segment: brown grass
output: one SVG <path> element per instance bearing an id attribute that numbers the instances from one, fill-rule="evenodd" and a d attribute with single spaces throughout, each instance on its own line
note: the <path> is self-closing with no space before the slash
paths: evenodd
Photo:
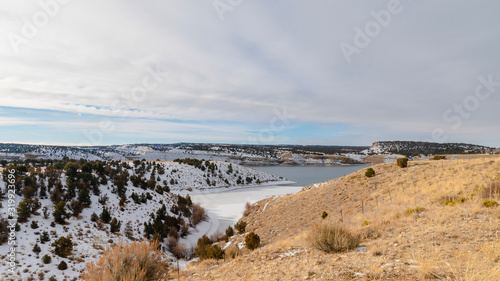
<path id="1" fill-rule="evenodd" d="M 317 225 L 312 229 L 311 234 L 309 237 L 310 244 L 317 249 L 327 253 L 333 253 L 344 252 L 355 248 L 359 245 L 360 241 L 359 235 L 353 233 L 348 230 L 344 227 L 335 224 L 330 222 L 325 223 L 321 223 Z"/>
<path id="2" fill-rule="evenodd" d="M 485 188 L 484 189 L 482 194 L 483 198 L 487 199 L 496 198 L 500 198 L 500 181 L 496 180 L 497 181 L 493 181 Z"/>
<path id="3" fill-rule="evenodd" d="M 163 252 L 159 251 L 157 242 L 151 243 L 147 241 L 138 242 L 134 242 L 130 244 L 124 244 L 123 241 L 115 246 L 106 248 L 102 257 L 97 261 L 87 264 L 86 271 L 83 275 L 83 279 L 87 281 L 152 281 L 167 280 L 168 276 L 168 262 L 164 260 Z"/>
<path id="4" fill-rule="evenodd" d="M 436 279 L 472 281 L 479 280 L 500 280 L 500 207 L 483 207 L 484 200 L 499 200 L 490 198 L 497 188 L 495 182 L 500 181 L 500 157 L 490 157 L 466 159 L 435 161 L 410 161 L 407 168 L 401 169 L 394 163 L 385 163 L 374 166 L 378 176 L 371 178 L 364 177 L 364 170 L 327 182 L 317 188 L 307 188 L 296 194 L 269 198 L 253 204 L 254 209 L 244 220 L 248 222 L 247 231 L 260 235 L 262 247 L 252 252 L 243 251 L 235 258 L 211 268 L 200 268 L 194 263 L 185 274 L 193 280 L 348 280 L 421 280 Z M 327 211 L 329 223 L 346 226 L 361 237 L 360 247 L 367 247 L 364 252 L 359 250 L 329 254 L 319 251 L 308 243 L 312 228 L 323 221 L 320 214 Z M 243 235 L 236 235 L 230 239 L 231 247 L 243 241 Z"/>

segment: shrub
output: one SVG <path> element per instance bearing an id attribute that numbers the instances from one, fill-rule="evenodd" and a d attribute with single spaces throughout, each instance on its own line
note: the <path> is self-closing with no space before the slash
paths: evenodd
<path id="1" fill-rule="evenodd" d="M 51 259 L 52 260 L 50 256 L 46 255 L 45 254 L 42 258 L 42 262 L 45 264 L 47 264 L 51 263 Z"/>
<path id="2" fill-rule="evenodd" d="M 0 245 L 8 241 L 9 234 L 8 221 L 7 219 L 3 218 L 2 219 L 0 215 Z"/>
<path id="3" fill-rule="evenodd" d="M 245 207 L 245 209 L 243 213 L 243 216 L 246 217 L 253 211 L 255 207 L 250 204 L 250 202 L 246 202 Z"/>
<path id="4" fill-rule="evenodd" d="M 375 176 L 375 172 L 373 168 L 368 168 L 365 173 L 366 178 L 367 177 L 371 177 Z"/>
<path id="5" fill-rule="evenodd" d="M 31 215 L 35 212 L 41 207 L 41 203 L 40 203 L 38 198 L 32 199 L 28 198 L 24 198 L 19 204 L 17 208 L 17 212 L 18 218 L 17 217 L 18 222 L 26 222 Z"/>
<path id="6" fill-rule="evenodd" d="M 234 226 L 234 227 L 238 232 L 240 234 L 244 233 L 246 229 L 247 223 L 243 221 L 241 221 L 237 222 Z"/>
<path id="7" fill-rule="evenodd" d="M 408 215 L 415 213 L 418 214 L 424 212 L 426 209 L 422 207 L 418 207 L 411 209 L 407 209 L 406 212 Z"/>
<path id="8" fill-rule="evenodd" d="M 100 218 L 103 222 L 108 223 L 111 221 L 111 215 L 107 208 L 105 207 L 104 206 L 102 213 L 100 214 Z"/>
<path id="9" fill-rule="evenodd" d="M 113 218 L 110 223 L 110 230 L 112 233 L 119 232 L 120 230 L 121 225 L 121 221 L 119 221 L 115 218 Z"/>
<path id="10" fill-rule="evenodd" d="M 464 203 L 467 199 L 466 197 L 460 196 L 459 197 L 455 196 L 448 196 L 443 199 L 443 205 L 447 205 L 452 206 L 462 203 Z"/>
<path id="11" fill-rule="evenodd" d="M 356 248 L 359 244 L 360 240 L 359 236 L 354 234 L 347 230 L 339 226 L 329 223 L 323 223 L 315 226 L 312 230 L 309 239 L 312 246 L 318 249 L 327 253 L 343 252 L 352 249 Z"/>
<path id="12" fill-rule="evenodd" d="M 234 231 L 232 227 L 230 226 L 226 229 L 225 234 L 226 232 L 226 237 L 232 237 L 234 235 Z"/>
<path id="13" fill-rule="evenodd" d="M 253 250 L 259 247 L 260 245 L 260 237 L 256 234 L 254 232 L 250 232 L 245 238 L 245 243 L 247 248 L 251 250 Z"/>
<path id="14" fill-rule="evenodd" d="M 397 161 L 397 166 L 402 167 L 400 168 L 404 168 L 407 167 L 408 163 L 408 157 L 404 157 L 406 158 L 398 158 Z"/>
<path id="15" fill-rule="evenodd" d="M 193 212 L 191 217 L 191 221 L 194 226 L 195 226 L 201 222 L 202 221 L 206 219 L 206 216 L 205 209 L 201 207 L 201 206 L 197 204 L 193 204 L 192 206 Z"/>
<path id="16" fill-rule="evenodd" d="M 102 205 L 106 205 L 107 202 L 109 198 L 106 194 L 102 195 L 101 195 L 98 200 L 98 202 Z"/>
<path id="17" fill-rule="evenodd" d="M 83 279 L 89 281 L 125 280 L 130 281 L 147 281 L 166 280 L 168 273 L 168 261 L 163 258 L 164 254 L 158 250 L 158 242 L 151 242 L 145 241 L 126 244 L 121 242 L 115 246 L 106 248 L 103 255 L 98 261 L 87 264 L 86 271 L 83 275 Z"/>
<path id="18" fill-rule="evenodd" d="M 436 155 L 430 160 L 445 160 L 446 158 L 446 156 L 442 155 Z"/>
<path id="19" fill-rule="evenodd" d="M 214 242 L 218 242 L 224 239 L 224 235 L 221 231 L 217 230 L 217 231 L 210 235 L 210 240 Z"/>
<path id="20" fill-rule="evenodd" d="M 33 248 L 33 252 L 38 254 L 39 253 L 41 252 L 41 249 L 37 243 L 36 243 Z"/>
<path id="21" fill-rule="evenodd" d="M 44 231 L 40 236 L 40 242 L 43 244 L 45 244 L 45 242 L 49 242 L 50 241 L 50 237 L 48 232 L 46 231 Z"/>
<path id="22" fill-rule="evenodd" d="M 65 237 L 61 237 L 55 241 L 52 245 L 54 248 L 54 253 L 59 256 L 62 257 L 66 257 L 71 254 L 73 248 L 73 244 L 70 238 Z"/>
<path id="23" fill-rule="evenodd" d="M 195 255 L 201 259 L 199 260 L 212 259 L 221 259 L 224 257 L 224 253 L 220 247 L 216 245 L 212 245 L 212 241 L 205 235 L 204 234 L 197 242 L 197 246 L 195 249 Z"/>
<path id="24" fill-rule="evenodd" d="M 224 257 L 224 253 L 222 249 L 218 246 L 216 245 L 212 245 L 214 246 L 209 247 L 207 252 L 208 254 L 208 258 L 211 259 L 217 259 L 215 260 L 223 259 Z"/>
<path id="25" fill-rule="evenodd" d="M 49 280 L 50 281 L 57 281 L 57 277 L 56 279 L 55 275 L 54 275 L 50 277 Z"/>
<path id="26" fill-rule="evenodd" d="M 54 219 L 55 222 L 61 224 L 65 224 L 65 220 L 68 216 L 65 209 L 65 205 L 66 205 L 64 201 L 60 201 L 55 207 L 55 209 L 53 213 Z"/>
<path id="27" fill-rule="evenodd" d="M 125 226 L 124 232 L 125 236 L 129 239 L 134 240 L 133 233 L 132 222 L 130 221 L 128 221 Z"/>
<path id="28" fill-rule="evenodd" d="M 208 247 L 210 247 L 212 243 L 212 241 L 205 235 L 202 236 L 202 237 L 198 239 L 197 243 L 197 247 L 195 249 L 195 255 L 201 259 L 206 259 L 208 255 L 207 252 Z"/>
<path id="29" fill-rule="evenodd" d="M 495 207 L 499 205 L 499 203 L 493 200 L 486 200 L 483 202 L 483 206 L 486 207 Z"/>
<path id="30" fill-rule="evenodd" d="M 99 217 L 96 213 L 92 213 L 91 218 L 90 218 L 92 222 L 96 222 L 99 218 Z"/>
<path id="31" fill-rule="evenodd" d="M 84 205 L 78 200 L 73 199 L 70 203 L 69 202 L 68 208 L 73 214 L 73 216 L 77 216 L 83 211 L 84 207 Z"/>
<path id="32" fill-rule="evenodd" d="M 322 215 L 321 213 L 321 218 L 324 219 L 328 216 L 328 213 L 325 211 L 323 211 Z"/>
<path id="33" fill-rule="evenodd" d="M 66 262 L 65 261 L 61 261 L 59 265 L 58 264 L 58 269 L 61 270 L 66 270 L 68 267 Z"/>
<path id="34" fill-rule="evenodd" d="M 241 251 L 237 246 L 233 245 L 227 247 L 224 252 L 226 258 L 234 259 L 235 258 L 241 255 Z"/>
<path id="35" fill-rule="evenodd" d="M 31 223 L 31 227 L 32 229 L 36 229 L 40 226 L 38 226 L 38 221 L 32 221 Z"/>

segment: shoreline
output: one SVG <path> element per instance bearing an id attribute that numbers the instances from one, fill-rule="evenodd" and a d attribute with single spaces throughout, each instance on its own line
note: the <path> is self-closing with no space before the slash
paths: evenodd
<path id="1" fill-rule="evenodd" d="M 221 193 L 225 192 L 238 190 L 242 189 L 246 189 L 258 187 L 263 187 L 277 185 L 281 185 L 296 184 L 296 182 L 287 180 L 281 180 L 277 181 L 271 181 L 259 184 L 245 185 L 240 186 L 224 187 L 217 187 L 208 189 L 188 191 L 189 190 L 173 191 L 177 194 L 185 196 L 186 195 L 202 195 L 216 193 Z"/>

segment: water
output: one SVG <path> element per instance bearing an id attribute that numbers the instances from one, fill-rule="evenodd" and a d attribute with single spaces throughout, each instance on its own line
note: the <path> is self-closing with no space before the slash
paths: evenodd
<path id="1" fill-rule="evenodd" d="M 326 181 L 346 175 L 367 167 L 369 165 L 351 165 L 347 166 L 270 166 L 252 167 L 252 168 L 272 174 L 283 177 L 291 181 L 297 182 L 294 185 L 302 186 L 303 187 L 314 183 Z"/>
<path id="2" fill-rule="evenodd" d="M 251 167 L 255 169 L 283 177 L 297 183 L 282 185 L 272 185 L 251 187 L 247 187 L 239 189 L 207 194 L 191 195 L 192 201 L 199 204 L 207 210 L 211 220 L 203 223 L 196 228 L 199 230 L 191 235 L 188 240 L 191 244 L 195 244 L 197 239 L 204 234 L 210 235 L 218 230 L 222 232 L 229 226 L 235 224 L 242 216 L 246 202 L 253 203 L 272 196 L 295 193 L 299 191 L 305 186 L 318 182 L 329 180 L 343 176 L 366 167 L 368 165 L 355 165 L 351 166 L 279 166 Z"/>

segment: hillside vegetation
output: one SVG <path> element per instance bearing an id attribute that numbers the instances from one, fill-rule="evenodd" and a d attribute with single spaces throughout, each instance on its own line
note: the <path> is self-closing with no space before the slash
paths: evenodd
<path id="1" fill-rule="evenodd" d="M 500 280 L 500 208 L 496 203 L 500 202 L 500 157 L 466 160 L 410 161 L 407 168 L 400 168 L 394 163 L 386 163 L 372 166 L 376 174 L 371 177 L 365 176 L 365 169 L 335 180 L 309 186 L 297 194 L 271 197 L 248 207 L 247 216 L 241 219 L 247 223 L 246 233 L 253 232 L 260 237 L 261 248 L 253 251 L 242 248 L 245 234 L 234 235 L 227 243 L 219 243 L 226 252 L 226 261 L 207 260 L 190 266 L 183 273 L 188 280 L 427 280 L 435 279 L 454 280 Z M 312 236 L 317 237 L 322 226 L 340 227 L 360 240 L 353 250 L 337 253 L 328 253 L 313 246 Z"/>
<path id="2" fill-rule="evenodd" d="M 0 280 L 36 280 L 26 278 L 34 275 L 39 280 L 48 280 L 53 276 L 58 276 L 57 280 L 77 280 L 87 263 L 110 251 L 104 252 L 105 248 L 120 242 L 128 243 L 137 240 L 159 240 L 159 246 L 168 254 L 161 259 L 172 257 L 172 253 L 178 256 L 191 256 L 193 251 L 178 244 L 178 239 L 184 238 L 207 219 L 203 208 L 192 202 L 188 193 L 211 189 L 226 189 L 280 180 L 279 177 L 238 165 L 224 162 L 204 161 L 193 159 L 179 159 L 173 162 L 149 162 L 136 160 L 132 162 L 71 160 L 65 157 L 62 161 L 42 160 L 11 162 L 0 170 L 0 207 L 10 212 L 0 214 Z M 15 253 L 18 264 L 10 265 L 8 256 L 11 252 Z M 97 276 L 105 270 L 95 269 Z"/>
<path id="3" fill-rule="evenodd" d="M 402 154 L 408 156 L 412 156 L 438 154 L 456 154 L 479 153 L 492 150 L 492 148 L 480 145 L 460 143 L 434 143 L 428 142 L 406 141 L 381 141 L 373 143 L 368 152 L 379 154 L 384 153 Z"/>

